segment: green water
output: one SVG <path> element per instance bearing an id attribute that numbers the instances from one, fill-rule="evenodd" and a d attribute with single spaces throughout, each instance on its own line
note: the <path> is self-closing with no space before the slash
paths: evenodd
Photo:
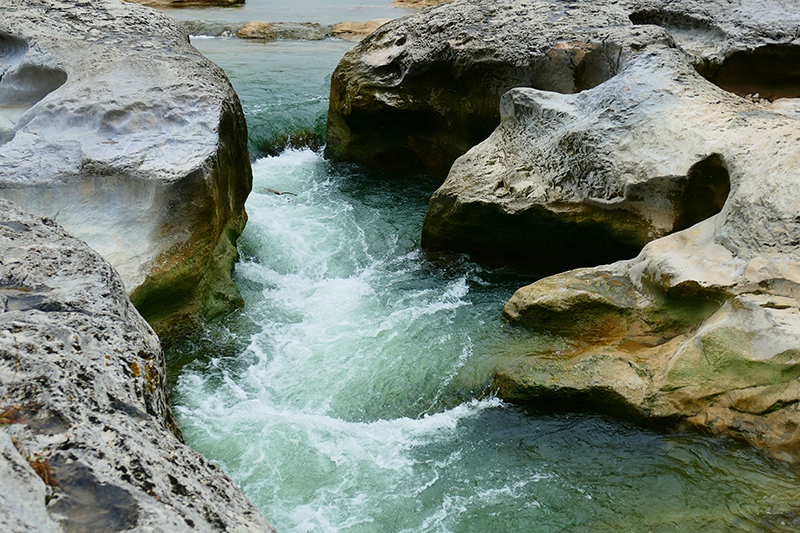
<path id="1" fill-rule="evenodd" d="M 376 175 L 349 165 L 332 165 L 312 151 L 295 150 L 254 162 L 254 189 L 246 205 L 250 219 L 239 244 L 242 257 L 234 275 L 247 304 L 242 311 L 210 324 L 202 332 L 169 349 L 173 401 L 187 443 L 223 467 L 280 532 L 574 532 L 796 531 L 799 524 L 780 514 L 793 510 L 800 495 L 799 472 L 730 442 L 693 435 L 663 435 L 596 415 L 536 413 L 483 395 L 494 359 L 515 350 L 533 350 L 553 340 L 532 338 L 503 324 L 499 317 L 502 305 L 517 287 L 536 278 L 536 273 L 480 266 L 459 255 L 429 256 L 419 250 L 419 236 L 428 198 L 437 185 L 421 177 Z M 249 43 L 232 39 L 200 39 L 193 43 L 227 71 L 242 99 L 252 133 L 318 125 L 326 111 L 329 74 L 350 44 L 333 41 L 313 42 Z"/>

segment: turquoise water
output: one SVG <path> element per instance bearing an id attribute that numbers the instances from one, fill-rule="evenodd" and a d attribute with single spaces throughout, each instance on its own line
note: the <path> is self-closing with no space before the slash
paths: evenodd
<path id="1" fill-rule="evenodd" d="M 510 353 L 532 351 L 556 340 L 531 337 L 502 323 L 501 306 L 517 287 L 536 278 L 535 272 L 483 267 L 460 255 L 427 255 L 418 246 L 427 200 L 437 185 L 423 177 L 376 174 L 350 165 L 332 165 L 312 150 L 293 150 L 254 161 L 254 189 L 246 205 L 250 219 L 239 244 L 242 257 L 234 276 L 246 302 L 245 309 L 207 325 L 204 330 L 169 349 L 172 396 L 186 442 L 223 467 L 281 532 L 443 532 L 796 531 L 788 516 L 800 496 L 798 472 L 730 442 L 693 435 L 664 435 L 600 416 L 574 413 L 544 414 L 502 402 L 483 393 L 495 359 Z M 242 99 L 253 137 L 290 128 L 312 127 L 325 119 L 329 75 L 350 44 L 335 41 L 251 43 L 230 39 L 198 39 L 193 43 L 227 71 Z"/>

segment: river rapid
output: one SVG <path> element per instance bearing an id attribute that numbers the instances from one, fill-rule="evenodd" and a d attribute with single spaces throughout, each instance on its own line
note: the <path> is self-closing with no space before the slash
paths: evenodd
<path id="1" fill-rule="evenodd" d="M 501 307 L 517 287 L 538 279 L 536 272 L 478 265 L 462 254 L 425 254 L 418 243 L 428 198 L 437 184 L 426 177 L 380 174 L 350 165 L 332 164 L 311 149 L 289 149 L 277 156 L 257 158 L 253 163 L 254 187 L 246 205 L 250 220 L 239 242 L 241 258 L 234 275 L 246 303 L 242 310 L 205 325 L 203 330 L 168 347 L 172 399 L 187 443 L 221 466 L 280 532 L 482 532 L 796 531 L 799 525 L 786 515 L 800 500 L 799 472 L 731 442 L 689 434 L 662 434 L 595 414 L 538 412 L 534 406 L 508 405 L 485 392 L 495 362 L 506 355 L 553 345 L 558 339 L 533 337 L 500 321 Z M 227 71 L 241 99 L 247 116 L 253 155 L 266 137 L 299 130 L 321 130 L 324 126 L 331 71 L 353 44 L 335 40 L 266 42 L 195 36 L 192 44 Z M 369 0 L 299 0 L 293 3 L 249 0 L 244 8 L 167 11 L 182 20 L 301 22 L 360 21 L 406 13 Z"/>

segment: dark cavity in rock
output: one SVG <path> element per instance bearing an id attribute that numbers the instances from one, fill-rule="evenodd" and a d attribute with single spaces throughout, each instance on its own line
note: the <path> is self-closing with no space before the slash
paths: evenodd
<path id="1" fill-rule="evenodd" d="M 787 44 L 775 44 L 761 47 L 751 51 L 739 51 L 729 56 L 717 68 L 711 67 L 708 72 L 700 72 L 710 81 L 723 89 L 741 96 L 758 94 L 762 99 L 774 100 L 780 98 L 791 98 L 800 97 L 800 46 Z"/>
<path id="2" fill-rule="evenodd" d="M 35 65 L 24 64 L 20 66 L 28 50 L 28 44 L 23 40 L 0 32 L 0 144 L 4 144 L 13 138 L 20 118 L 32 106 L 66 82 L 67 76 L 64 71 Z"/>
<path id="3" fill-rule="evenodd" d="M 676 206 L 679 213 L 672 231 L 679 231 L 685 229 L 714 215 L 721 211 L 730 191 L 730 180 L 728 171 L 722 158 L 719 154 L 713 154 L 693 165 L 688 171 L 682 201 Z"/>

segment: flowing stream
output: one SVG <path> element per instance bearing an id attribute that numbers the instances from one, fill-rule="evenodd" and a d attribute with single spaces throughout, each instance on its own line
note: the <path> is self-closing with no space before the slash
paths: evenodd
<path id="1" fill-rule="evenodd" d="M 224 468 L 280 532 L 449 532 L 796 531 L 800 525 L 788 515 L 800 499 L 799 472 L 735 444 L 690 434 L 664 435 L 597 415 L 569 413 L 546 414 L 502 402 L 484 393 L 496 359 L 558 342 L 510 328 L 500 320 L 501 307 L 517 287 L 537 279 L 533 272 L 479 266 L 460 254 L 429 255 L 419 250 L 419 236 L 428 198 L 437 185 L 423 176 L 373 174 L 352 165 L 333 165 L 312 150 L 290 150 L 254 161 L 254 188 L 246 205 L 250 219 L 239 244 L 241 257 L 234 276 L 246 302 L 244 309 L 207 325 L 204 330 L 168 347 L 173 402 L 187 443 Z M 331 73 L 351 44 L 333 40 L 308 42 L 251 42 L 228 38 L 193 38 L 194 45 L 227 71 L 244 104 L 254 152 L 262 139 L 276 133 L 323 127 Z M 253 20 L 329 22 L 337 6 L 344 20 L 368 19 L 382 4 L 358 7 L 345 0 L 323 3 L 313 0 L 270 8 L 269 1 L 248 0 Z M 168 13 L 188 19 L 246 20 L 246 11 L 206 9 Z"/>

